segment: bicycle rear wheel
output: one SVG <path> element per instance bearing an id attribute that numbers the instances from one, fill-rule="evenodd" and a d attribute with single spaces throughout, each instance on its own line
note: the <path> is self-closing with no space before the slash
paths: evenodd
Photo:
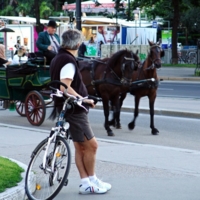
<path id="1" fill-rule="evenodd" d="M 48 139 L 43 140 L 36 148 L 32 153 L 32 157 L 27 169 L 25 181 L 25 190 L 27 195 L 30 200 L 52 200 L 59 192 L 63 186 L 67 184 L 67 178 L 70 170 L 71 162 L 71 153 L 70 148 L 68 143 L 63 137 L 57 136 L 56 142 L 50 144 L 46 157 L 46 165 L 47 166 L 43 167 L 43 160 L 45 151 L 48 143 Z"/>

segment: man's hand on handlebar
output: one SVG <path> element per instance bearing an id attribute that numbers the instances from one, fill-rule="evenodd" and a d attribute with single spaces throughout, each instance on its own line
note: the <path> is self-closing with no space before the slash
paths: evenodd
<path id="1" fill-rule="evenodd" d="M 94 108 L 95 106 L 94 100 L 90 99 L 85 99 L 84 98 L 83 103 L 85 103 L 91 107 Z"/>

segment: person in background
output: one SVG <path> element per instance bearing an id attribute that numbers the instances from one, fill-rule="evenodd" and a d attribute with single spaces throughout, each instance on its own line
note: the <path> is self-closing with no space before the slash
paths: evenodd
<path id="1" fill-rule="evenodd" d="M 103 182 L 96 177 L 95 170 L 96 154 L 98 146 L 97 141 L 94 135 L 88 120 L 88 112 L 84 109 L 78 106 L 75 106 L 72 113 L 71 109 L 65 116 L 70 125 L 70 133 L 75 149 L 75 162 L 78 169 L 81 180 L 81 183 L 79 187 L 79 194 L 102 194 L 106 192 L 111 189 L 111 184 Z M 63 33 L 62 38 L 62 44 L 60 49 L 57 55 L 55 56 L 50 65 L 50 70 L 51 80 L 58 80 L 67 85 L 67 89 L 57 86 L 59 90 L 60 88 L 64 93 L 66 92 L 77 97 L 84 97 L 88 96 L 88 93 L 86 87 L 83 82 L 78 63 L 75 57 L 77 54 L 79 47 L 83 41 L 83 35 L 79 30 L 75 29 L 69 29 Z M 58 98 L 55 102 L 53 111 L 50 117 L 52 120 L 57 116 L 57 112 L 60 112 L 62 108 L 63 100 L 62 98 Z M 91 99 L 85 99 L 83 103 L 87 103 L 86 108 L 89 109 L 89 105 L 94 108 L 94 101 Z"/>
<path id="2" fill-rule="evenodd" d="M 43 54 L 46 58 L 48 63 L 50 64 L 51 60 L 54 58 L 58 51 L 60 46 L 60 39 L 58 35 L 57 33 L 56 35 L 56 30 L 57 26 L 56 22 L 52 20 L 51 19 L 47 25 L 47 30 L 39 33 L 38 38 L 36 42 L 36 45 L 40 52 L 44 53 Z"/>
<path id="3" fill-rule="evenodd" d="M 21 46 L 21 45 L 17 43 L 18 44 L 14 45 L 15 49 L 15 51 L 14 55 L 17 55 L 18 51 Z"/>
<path id="4" fill-rule="evenodd" d="M 26 54 L 26 48 L 23 46 L 21 46 L 18 50 L 17 54 L 15 55 L 14 56 L 12 62 L 12 64 L 18 64 L 23 63 L 28 61 L 28 58 Z"/>
<path id="5" fill-rule="evenodd" d="M 89 41 L 89 43 L 92 43 L 90 44 L 95 43 L 94 38 L 92 36 Z"/>
<path id="6" fill-rule="evenodd" d="M 6 45 L 0 44 L 0 66 L 3 65 L 6 67 L 8 65 L 12 64 L 12 62 L 7 60 L 5 54 L 5 46 Z"/>
<path id="7" fill-rule="evenodd" d="M 86 54 L 87 50 L 86 46 L 84 42 L 81 42 L 83 43 L 79 46 L 78 53 L 78 57 L 85 57 L 85 52 Z"/>
<path id="8" fill-rule="evenodd" d="M 101 56 L 101 48 L 102 44 L 103 44 L 105 43 L 101 40 L 99 43 L 99 47 L 98 56 L 102 57 Z"/>

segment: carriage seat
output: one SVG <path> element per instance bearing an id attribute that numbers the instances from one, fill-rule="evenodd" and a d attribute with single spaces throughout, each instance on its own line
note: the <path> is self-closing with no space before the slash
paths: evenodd
<path id="1" fill-rule="evenodd" d="M 46 65 L 47 64 L 47 60 L 45 56 L 44 56 L 42 52 L 32 52 L 28 54 L 28 61 L 34 64 L 42 65 Z"/>
<path id="2" fill-rule="evenodd" d="M 34 74 L 38 70 L 36 66 L 31 66 L 26 63 L 19 65 L 8 65 L 6 69 L 6 77 L 9 78 L 13 78 L 22 77 L 27 75 Z"/>

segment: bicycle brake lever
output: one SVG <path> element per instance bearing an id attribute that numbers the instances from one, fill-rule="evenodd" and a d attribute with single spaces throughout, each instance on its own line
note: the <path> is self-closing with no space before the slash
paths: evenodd
<path id="1" fill-rule="evenodd" d="M 88 112 L 88 108 L 87 110 L 82 104 L 82 100 L 79 100 L 76 102 L 79 107 L 81 107 L 87 111 L 85 112 Z"/>
<path id="2" fill-rule="evenodd" d="M 63 92 L 57 89 L 56 92 L 57 93 L 50 94 L 50 97 L 53 98 L 53 96 L 59 97 L 63 97 Z"/>

